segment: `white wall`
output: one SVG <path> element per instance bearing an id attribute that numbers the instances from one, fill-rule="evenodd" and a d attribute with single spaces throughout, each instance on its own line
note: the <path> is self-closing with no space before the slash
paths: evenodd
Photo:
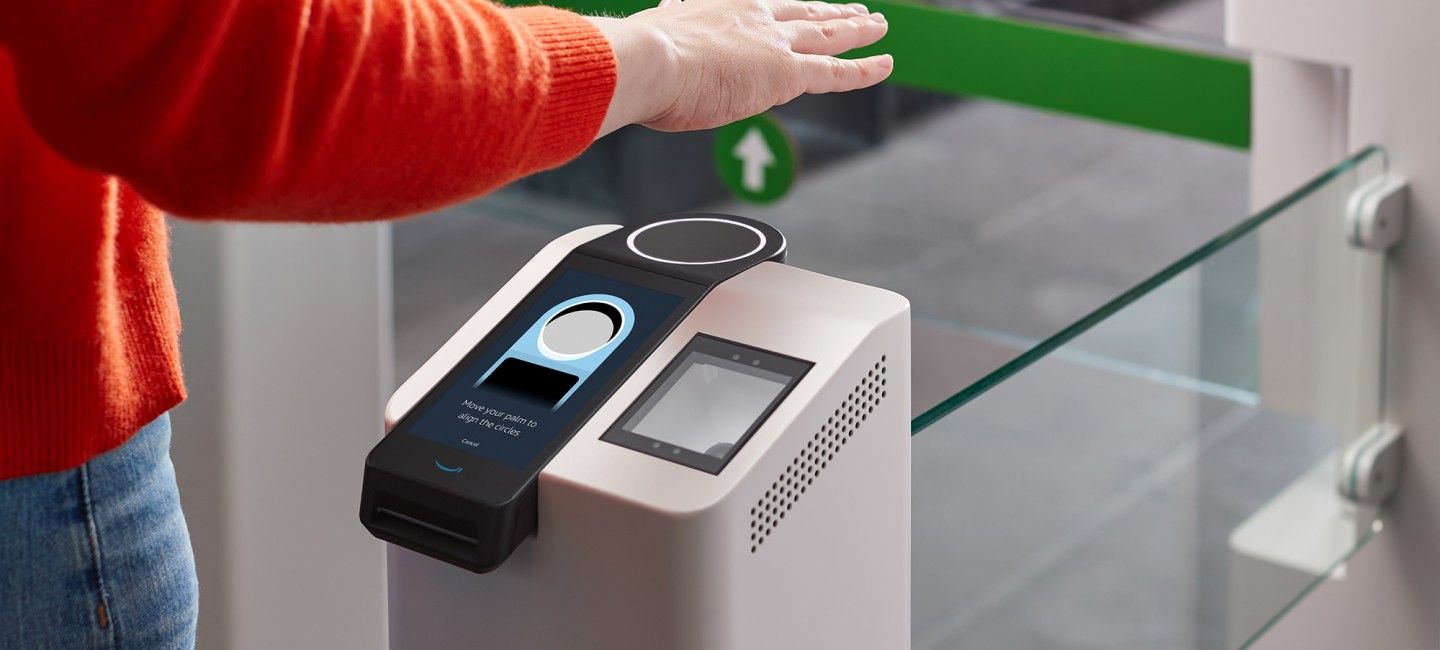
<path id="1" fill-rule="evenodd" d="M 383 226 L 213 225 L 174 221 L 173 264 L 185 327 L 182 343 L 190 399 L 174 412 L 174 459 L 196 554 L 201 583 L 200 648 L 223 650 L 294 648 L 382 649 L 386 643 L 383 548 L 357 521 L 364 455 L 381 435 L 383 402 L 392 388 L 389 227 Z"/>

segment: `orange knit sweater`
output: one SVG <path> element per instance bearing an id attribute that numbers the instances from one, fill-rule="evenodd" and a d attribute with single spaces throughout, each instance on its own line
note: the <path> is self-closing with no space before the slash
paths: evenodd
<path id="1" fill-rule="evenodd" d="M 159 209 L 199 218 L 355 222 L 413 213 L 477 195 L 519 176 L 560 164 L 588 146 L 604 117 L 615 82 L 615 60 L 605 37 L 577 15 L 546 8 L 504 9 L 476 0 L 7 0 L 0 4 L 0 479 L 73 467 L 124 442 L 140 427 L 184 399 L 178 345 L 178 310 L 169 271 L 166 229 Z"/>

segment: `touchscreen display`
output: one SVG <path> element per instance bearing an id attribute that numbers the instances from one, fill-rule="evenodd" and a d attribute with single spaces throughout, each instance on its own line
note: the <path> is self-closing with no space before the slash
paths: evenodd
<path id="1" fill-rule="evenodd" d="M 609 431 L 601 439 L 702 470 L 717 474 L 753 434 L 812 364 L 808 362 L 705 335 L 697 335 Z"/>
<path id="2" fill-rule="evenodd" d="M 602 397 L 602 388 L 652 338 L 661 334 L 660 328 L 682 305 L 682 297 L 577 269 L 570 268 L 525 301 L 510 320 L 468 356 L 401 427 L 404 432 L 474 453 L 522 470 L 593 401 Z"/>

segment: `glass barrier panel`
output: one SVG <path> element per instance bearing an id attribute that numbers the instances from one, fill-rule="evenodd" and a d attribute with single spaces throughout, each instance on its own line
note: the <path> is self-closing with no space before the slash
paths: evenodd
<path id="1" fill-rule="evenodd" d="M 952 398 L 964 407 L 918 415 L 914 457 L 914 647 L 1173 648 L 1242 648 L 1368 540 L 1370 534 L 1345 518 L 1335 487 L 1336 451 L 1344 433 L 1315 415 L 1272 404 L 1257 386 L 1261 363 L 1260 315 L 1265 313 L 1259 252 L 1268 228 L 1309 221 L 1338 232 L 1346 203 L 1355 187 L 1384 173 L 1383 153 L 1369 149 L 1335 168 L 1047 339 Z M 1320 521 L 1297 523 L 1287 510 L 1316 506 L 1334 510 Z M 1318 331 L 1330 325 L 1320 319 L 1309 325 Z M 1355 384 L 1354 391 L 1379 389 Z"/>

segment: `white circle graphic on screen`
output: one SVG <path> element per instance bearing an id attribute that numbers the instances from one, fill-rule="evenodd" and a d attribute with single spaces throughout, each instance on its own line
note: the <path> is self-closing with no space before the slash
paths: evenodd
<path id="1" fill-rule="evenodd" d="M 595 301 L 573 305 L 551 318 L 541 330 L 538 349 L 547 357 L 558 360 L 571 360 L 590 355 L 604 347 L 619 333 L 623 322 L 623 317 L 619 309 L 610 303 Z"/>

